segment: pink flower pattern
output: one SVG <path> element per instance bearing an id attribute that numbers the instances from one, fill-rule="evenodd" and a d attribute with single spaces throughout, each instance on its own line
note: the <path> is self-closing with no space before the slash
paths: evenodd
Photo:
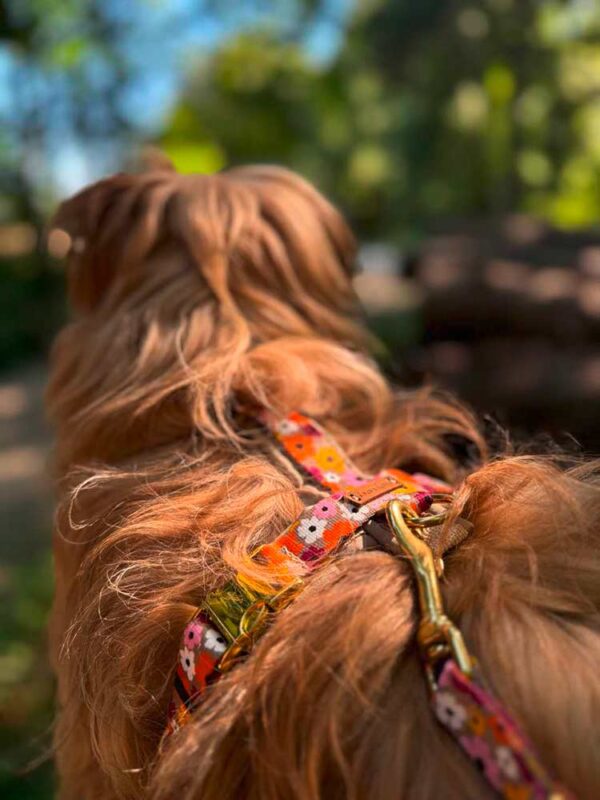
<path id="1" fill-rule="evenodd" d="M 464 674 L 453 660 L 449 659 L 443 666 L 432 699 L 433 710 L 438 720 L 457 741 L 466 754 L 478 765 L 488 782 L 503 798 L 522 797 L 528 800 L 545 800 L 553 795 L 564 800 L 574 800 L 573 796 L 553 779 L 544 768 L 532 744 L 527 738 L 516 721 L 496 699 L 476 681 Z M 476 731 L 470 722 L 475 718 L 481 722 Z"/>
<path id="2" fill-rule="evenodd" d="M 289 566 L 290 576 L 301 574 L 332 553 L 368 519 L 383 510 L 390 499 L 396 497 L 412 503 L 415 508 L 421 507 L 424 498 L 428 497 L 425 485 L 418 483 L 408 474 L 392 470 L 379 474 L 393 474 L 399 482 L 398 488 L 364 506 L 358 506 L 344 497 L 344 492 L 367 483 L 371 478 L 358 470 L 330 437 L 314 421 L 302 414 L 295 412 L 282 419 L 265 413 L 263 420 L 289 457 L 301 467 L 310 478 L 331 493 L 305 509 L 298 519 L 272 543 L 262 547 L 257 556 L 273 563 L 281 575 L 282 561 Z M 201 611 L 184 629 L 180 651 L 180 663 L 177 671 L 178 681 L 169 710 L 167 733 L 171 733 L 189 721 L 190 712 L 208 684 L 218 676 L 217 666 L 226 648 L 224 637 Z"/>
<path id="3" fill-rule="evenodd" d="M 431 503 L 430 493 L 450 491 L 450 487 L 426 474 L 409 475 L 398 470 L 387 470 L 380 474 L 394 475 L 399 483 L 397 488 L 363 506 L 358 506 L 346 499 L 343 493 L 368 481 L 314 421 L 296 411 L 283 419 L 264 414 L 263 419 L 289 456 L 304 469 L 307 474 L 332 493 L 308 508 L 274 543 L 262 547 L 258 555 L 281 570 L 281 559 L 291 564 L 300 562 L 313 567 L 370 518 L 383 509 L 392 498 L 399 497 L 421 512 Z M 443 666 L 433 698 L 434 713 L 471 759 L 476 762 L 490 784 L 505 798 L 518 796 L 528 800 L 543 800 L 555 792 L 564 800 L 574 800 L 570 794 L 551 779 L 516 722 L 484 688 L 460 671 L 450 658 Z M 190 721 L 190 714 L 207 685 L 218 676 L 218 663 L 227 649 L 227 642 L 203 611 L 184 628 L 175 691 L 169 706 L 166 736 Z"/>
<path id="4" fill-rule="evenodd" d="M 184 631 L 183 640 L 184 645 L 189 649 L 194 649 L 201 643 L 203 634 L 203 627 L 198 621 L 193 621 L 187 625 Z"/>

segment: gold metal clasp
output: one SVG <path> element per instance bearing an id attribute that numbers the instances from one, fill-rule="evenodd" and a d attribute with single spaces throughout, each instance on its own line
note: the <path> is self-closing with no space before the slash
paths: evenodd
<path id="1" fill-rule="evenodd" d="M 403 515 L 409 527 L 418 528 L 424 528 L 436 526 L 442 524 L 447 519 L 449 508 L 439 513 L 425 514 L 419 514 L 407 505 L 403 505 Z M 428 495 L 431 499 L 431 505 L 444 504 L 452 504 L 454 498 L 452 494 L 446 493 L 435 493 Z"/>
<path id="2" fill-rule="evenodd" d="M 417 640 L 421 654 L 426 666 L 430 687 L 435 689 L 436 677 L 436 666 L 441 660 L 451 656 L 465 674 L 471 675 L 473 670 L 473 661 L 467 649 L 461 632 L 445 614 L 438 578 L 438 565 L 430 547 L 418 534 L 418 530 L 430 525 L 440 524 L 446 514 L 421 517 L 399 500 L 391 500 L 387 507 L 387 517 L 393 532 L 405 556 L 409 559 L 417 582 L 420 613 L 420 621 L 417 634 Z"/>
<path id="3" fill-rule="evenodd" d="M 222 672 L 228 671 L 242 657 L 250 652 L 256 641 L 269 623 L 273 615 L 287 606 L 300 590 L 303 583 L 299 580 L 294 580 L 273 594 L 258 591 L 250 586 L 241 576 L 237 576 L 223 587 L 208 595 L 201 608 L 225 637 L 228 645 L 219 662 L 218 669 Z"/>

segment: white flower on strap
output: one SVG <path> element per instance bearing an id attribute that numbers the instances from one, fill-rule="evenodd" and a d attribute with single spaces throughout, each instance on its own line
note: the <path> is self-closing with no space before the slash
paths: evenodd
<path id="1" fill-rule="evenodd" d="M 327 521 L 314 516 L 301 520 L 301 521 L 296 530 L 298 536 L 309 545 L 314 543 L 321 538 L 323 533 L 327 526 Z"/>
<path id="2" fill-rule="evenodd" d="M 227 643 L 224 637 L 217 631 L 212 628 L 207 627 L 204 636 L 203 647 L 216 655 L 221 655 L 226 649 Z"/>
<path id="3" fill-rule="evenodd" d="M 496 761 L 502 772 L 509 781 L 517 782 L 521 777 L 521 773 L 519 765 L 512 751 L 509 747 L 501 745 L 495 748 L 495 755 Z"/>
<path id="4" fill-rule="evenodd" d="M 323 475 L 323 479 L 328 483 L 339 483 L 341 480 L 341 473 L 334 471 L 326 471 Z"/>
<path id="5" fill-rule="evenodd" d="M 195 673 L 195 658 L 194 651 L 184 647 L 179 652 L 180 663 L 189 681 L 193 681 Z"/>
<path id="6" fill-rule="evenodd" d="M 434 706 L 436 715 L 442 724 L 454 730 L 460 730 L 466 721 L 467 713 L 465 709 L 456 698 L 450 692 L 439 691 L 435 693 Z"/>
<path id="7" fill-rule="evenodd" d="M 372 516 L 374 516 L 368 505 L 361 506 L 347 502 L 349 501 L 342 500 L 338 505 L 339 510 L 344 517 L 360 525 Z"/>
<path id="8" fill-rule="evenodd" d="M 292 420 L 284 419 L 277 423 L 276 429 L 278 433 L 284 436 L 292 435 L 298 431 L 300 427 L 297 423 Z"/>

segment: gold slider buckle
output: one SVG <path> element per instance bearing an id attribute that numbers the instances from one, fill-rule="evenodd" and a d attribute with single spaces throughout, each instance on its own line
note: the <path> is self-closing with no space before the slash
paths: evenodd
<path id="1" fill-rule="evenodd" d="M 387 517 L 393 532 L 404 554 L 409 560 L 417 582 L 420 619 L 417 635 L 417 641 L 426 669 L 430 688 L 434 690 L 436 683 L 436 667 L 439 662 L 449 657 L 453 658 L 463 673 L 470 676 L 473 671 L 473 662 L 460 631 L 445 614 L 438 578 L 439 566 L 429 546 L 418 534 L 418 530 L 430 525 L 437 525 L 445 519 L 448 513 L 420 516 L 399 500 L 391 500 L 387 507 Z M 451 498 L 443 495 L 447 502 L 451 502 Z M 437 502 L 441 501 L 437 495 L 433 498 Z"/>
<path id="2" fill-rule="evenodd" d="M 298 580 L 293 581 L 274 594 L 268 595 L 252 589 L 238 576 L 223 587 L 208 595 L 201 607 L 227 640 L 228 645 L 218 665 L 218 669 L 222 672 L 228 671 L 244 656 L 250 652 L 257 639 L 264 631 L 271 620 L 273 614 L 281 610 L 292 601 L 300 589 L 302 582 Z"/>

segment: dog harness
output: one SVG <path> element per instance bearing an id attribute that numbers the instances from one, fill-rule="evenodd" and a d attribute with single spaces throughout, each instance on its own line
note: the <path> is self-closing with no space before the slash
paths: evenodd
<path id="1" fill-rule="evenodd" d="M 166 739 L 191 720 L 208 686 L 251 652 L 253 646 L 271 620 L 301 592 L 304 578 L 364 531 L 367 524 L 385 513 L 392 536 L 383 549 L 408 558 L 412 566 L 418 591 L 420 613 L 417 640 L 428 683 L 434 715 L 483 774 L 489 785 L 506 800 L 574 800 L 574 796 L 548 774 L 531 744 L 514 719 L 486 687 L 458 629 L 444 613 L 439 583 L 444 571 L 440 550 L 432 545 L 431 529 L 442 530 L 452 501 L 452 487 L 423 473 L 412 474 L 389 468 L 371 477 L 359 471 L 330 436 L 312 419 L 296 411 L 281 419 L 265 411 L 259 419 L 269 429 L 285 454 L 304 472 L 308 479 L 329 493 L 304 509 L 298 518 L 272 542 L 259 547 L 252 557 L 269 571 L 269 586 L 239 573 L 220 589 L 209 594 L 183 632 L 165 735 Z M 447 539 L 444 551 L 466 536 L 464 530 L 456 539 Z"/>

